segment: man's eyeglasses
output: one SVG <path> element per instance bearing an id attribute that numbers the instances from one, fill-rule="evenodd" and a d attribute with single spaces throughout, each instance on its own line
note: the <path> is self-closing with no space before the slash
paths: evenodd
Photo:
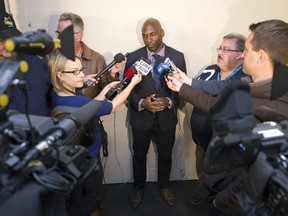
<path id="1" fill-rule="evenodd" d="M 223 51 L 221 52 L 242 52 L 244 51 L 238 50 L 233 50 L 226 47 L 223 48 L 219 47 L 217 48 L 216 49 L 217 52 Z"/>
<path id="2" fill-rule="evenodd" d="M 85 73 L 85 69 L 83 66 L 82 68 L 78 70 L 74 70 L 68 71 L 70 70 L 64 70 L 60 72 L 62 73 L 73 73 L 74 75 L 78 75 L 82 72 Z"/>

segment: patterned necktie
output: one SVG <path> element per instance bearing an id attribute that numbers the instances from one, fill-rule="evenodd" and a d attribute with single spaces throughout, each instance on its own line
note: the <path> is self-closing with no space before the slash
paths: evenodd
<path id="1" fill-rule="evenodd" d="M 154 80 L 157 88 L 159 87 L 160 83 L 160 78 L 159 74 L 157 70 L 157 66 L 158 66 L 156 63 L 159 56 L 158 54 L 153 54 L 153 58 L 154 58 L 152 62 L 153 72 Z"/>
<path id="2" fill-rule="evenodd" d="M 153 54 L 153 59 L 154 57 L 153 62 L 153 71 L 154 73 L 158 73 L 157 69 L 157 65 L 155 64 L 159 56 L 158 54 Z"/>

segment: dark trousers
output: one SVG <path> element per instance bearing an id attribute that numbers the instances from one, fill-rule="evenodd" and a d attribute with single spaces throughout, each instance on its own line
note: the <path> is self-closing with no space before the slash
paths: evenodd
<path id="1" fill-rule="evenodd" d="M 136 188 L 140 189 L 144 188 L 146 180 L 147 174 L 146 165 L 147 159 L 147 155 L 152 138 L 154 138 L 157 147 L 158 155 L 158 181 L 159 187 L 163 188 L 168 186 L 170 176 L 172 160 L 172 150 L 175 140 L 175 131 L 176 127 L 166 131 L 161 131 L 157 121 L 155 121 L 152 128 L 148 131 L 143 131 L 132 127 L 133 141 L 133 149 L 134 153 L 133 158 L 133 164 L 134 184 Z"/>
<path id="2" fill-rule="evenodd" d="M 72 204 L 69 209 L 69 212 L 71 216 L 89 216 L 92 212 L 96 210 L 97 206 L 97 203 L 101 201 L 102 196 L 102 192 L 103 170 L 101 161 L 100 156 L 97 156 L 97 160 L 94 161 L 97 163 L 97 169 L 84 181 L 82 185 L 75 189 L 80 193 L 77 193 L 74 199 Z"/>
<path id="3" fill-rule="evenodd" d="M 196 170 L 198 178 L 200 178 L 203 173 L 204 170 L 203 167 L 204 162 L 205 158 L 205 150 L 200 146 L 196 144 L 195 156 L 196 158 Z"/>

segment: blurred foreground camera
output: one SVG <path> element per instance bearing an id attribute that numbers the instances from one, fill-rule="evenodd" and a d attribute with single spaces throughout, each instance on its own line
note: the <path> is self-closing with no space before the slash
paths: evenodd
<path id="1" fill-rule="evenodd" d="M 280 216 L 288 215 L 288 131 L 288 120 L 277 122 L 270 121 L 256 124 L 255 121 L 249 86 L 241 81 L 237 83 L 226 87 L 224 91 L 220 96 L 218 101 L 210 111 L 212 118 L 212 123 L 215 135 L 210 144 L 211 150 L 209 159 L 212 166 L 224 166 L 242 167 L 248 172 L 244 182 L 243 190 L 236 195 L 239 203 L 246 215 Z M 277 119 L 283 119 L 283 115 L 275 117 Z M 276 116 L 268 113 L 266 116 Z"/>
<path id="2" fill-rule="evenodd" d="M 48 117 L 17 113 L 17 111 L 6 109 L 9 102 L 9 94 L 12 87 L 17 86 L 23 90 L 25 100 L 27 101 L 27 89 L 26 83 L 22 78 L 21 73 L 26 72 L 29 66 L 26 62 L 22 60 L 25 54 L 36 55 L 47 55 L 55 48 L 59 50 L 63 55 L 72 60 L 75 60 L 74 49 L 74 39 L 73 26 L 70 26 L 61 33 L 58 39 L 54 39 L 42 30 L 34 31 L 25 33 L 20 36 L 10 38 L 5 41 L 5 48 L 12 53 L 12 57 L 0 60 L 0 177 L 0 212 L 4 215 L 18 215 L 20 210 L 22 214 L 24 210 L 26 215 L 66 215 L 66 201 L 67 195 L 71 193 L 76 185 L 80 184 L 84 181 L 98 168 L 95 158 L 91 157 L 83 144 L 83 140 L 91 126 L 94 119 L 95 115 L 101 106 L 101 102 L 94 100 L 80 108 L 62 107 L 56 107 L 58 114 L 54 113 L 54 117 Z M 20 208 L 15 208 L 15 203 L 19 204 Z M 29 202 L 26 201 L 29 195 Z"/>

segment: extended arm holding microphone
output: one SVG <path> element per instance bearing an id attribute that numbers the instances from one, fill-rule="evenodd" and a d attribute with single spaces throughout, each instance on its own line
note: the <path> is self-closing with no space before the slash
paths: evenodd
<path id="1" fill-rule="evenodd" d="M 125 72 L 124 77 L 125 78 L 114 87 L 109 90 L 105 95 L 105 96 L 108 100 L 112 100 L 117 94 L 127 86 L 128 80 L 132 79 L 132 78 L 134 75 L 136 71 L 136 69 L 132 67 L 131 67 Z"/>
<path id="2" fill-rule="evenodd" d="M 105 95 L 105 96 L 108 100 L 112 100 L 119 92 L 126 88 L 126 87 L 129 83 L 129 82 L 132 78 L 136 72 L 138 70 L 136 69 L 137 67 L 139 71 L 139 68 L 144 65 L 142 64 L 144 63 L 140 62 L 146 59 L 144 57 L 140 57 L 132 66 L 125 71 L 123 80 L 114 87 L 109 90 Z M 142 74 L 144 73 L 140 71 Z"/>
<path id="3" fill-rule="evenodd" d="M 125 57 L 130 53 L 126 53 L 125 56 L 123 54 L 119 53 L 114 56 L 114 60 L 103 69 L 94 76 L 93 78 L 96 80 L 102 76 L 103 76 L 103 74 L 107 72 L 116 64 L 121 62 L 125 60 Z M 84 84 L 83 88 L 88 87 L 93 85 L 94 81 L 90 80 L 89 80 Z"/>

